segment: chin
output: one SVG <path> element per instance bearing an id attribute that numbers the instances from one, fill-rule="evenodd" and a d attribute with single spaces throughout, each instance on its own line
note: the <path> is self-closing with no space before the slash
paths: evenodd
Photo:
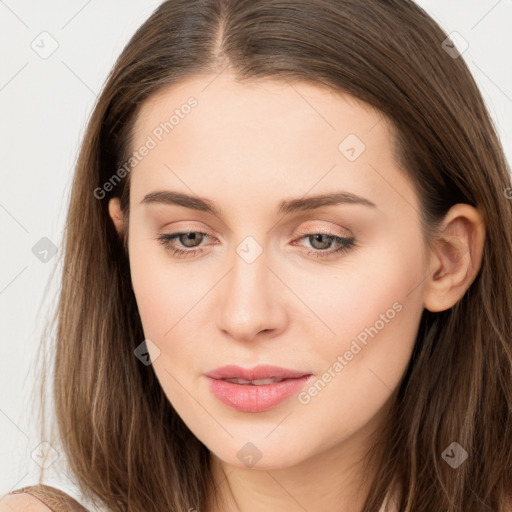
<path id="1" fill-rule="evenodd" d="M 221 447 L 217 445 L 209 448 L 217 457 L 225 463 L 240 469 L 271 470 L 276 470 L 285 469 L 293 466 L 299 464 L 307 458 L 307 453 L 301 439 L 285 445 L 278 439 L 271 441 L 262 439 L 260 440 L 247 438 L 242 441 L 240 438 L 234 438 L 227 444 Z"/>

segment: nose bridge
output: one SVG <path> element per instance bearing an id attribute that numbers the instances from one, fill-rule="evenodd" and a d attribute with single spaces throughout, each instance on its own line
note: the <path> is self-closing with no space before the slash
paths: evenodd
<path id="1" fill-rule="evenodd" d="M 276 288 L 271 282 L 274 278 L 269 267 L 268 254 L 261 243 L 252 236 L 246 236 L 235 248 L 232 260 L 232 267 L 225 279 L 220 298 L 220 323 L 219 328 L 230 333 L 233 337 L 241 339 L 251 339 L 263 330 L 272 330 L 278 328 L 280 320 L 279 307 L 279 300 L 275 293 Z"/>

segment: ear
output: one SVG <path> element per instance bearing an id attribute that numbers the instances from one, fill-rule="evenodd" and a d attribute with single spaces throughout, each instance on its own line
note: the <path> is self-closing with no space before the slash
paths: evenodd
<path id="1" fill-rule="evenodd" d="M 450 308 L 461 299 L 476 277 L 480 269 L 485 239 L 485 225 L 482 213 L 470 205 L 461 203 L 453 206 L 448 212 L 443 220 L 439 234 L 435 241 L 431 251 L 430 260 L 430 271 L 424 297 L 424 307 L 432 312 L 439 312 Z"/>
<path id="2" fill-rule="evenodd" d="M 108 206 L 109 210 L 109 214 L 114 223 L 115 226 L 121 240 L 123 239 L 124 227 L 124 217 L 120 207 L 120 201 L 118 197 L 114 197 L 109 200 Z"/>

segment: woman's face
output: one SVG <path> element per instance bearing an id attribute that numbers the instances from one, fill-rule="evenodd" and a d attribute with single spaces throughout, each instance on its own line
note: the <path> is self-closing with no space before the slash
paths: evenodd
<path id="1" fill-rule="evenodd" d="M 418 197 L 393 157 L 392 134 L 385 120 L 375 111 L 349 97 L 303 82 L 254 81 L 242 84 L 227 75 L 196 77 L 159 93 L 144 105 L 134 127 L 133 151 L 137 151 L 131 176 L 128 247 L 132 282 L 154 370 L 167 397 L 190 430 L 220 459 L 237 467 L 283 468 L 336 448 L 360 445 L 378 427 L 409 361 L 424 305 L 423 298 L 428 266 L 420 225 Z M 208 378 L 208 373 L 227 364 L 249 369 L 259 365 L 279 366 L 310 377 L 284 380 L 281 384 L 239 384 Z M 117 199 L 111 202 L 111 214 L 119 215 Z M 280 372 L 263 372 L 260 376 L 277 377 Z M 183 233 L 166 242 L 158 238 Z"/>

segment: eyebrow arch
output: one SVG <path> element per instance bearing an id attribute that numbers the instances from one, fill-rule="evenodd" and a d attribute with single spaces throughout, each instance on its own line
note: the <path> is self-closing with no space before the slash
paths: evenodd
<path id="1" fill-rule="evenodd" d="M 345 191 L 335 192 L 300 198 L 296 198 L 284 200 L 280 203 L 277 212 L 279 214 L 287 214 L 300 211 L 308 211 L 318 209 L 325 206 L 330 206 L 342 204 L 358 204 L 373 208 L 377 208 L 376 204 L 367 199 Z M 189 195 L 184 193 L 171 191 L 155 191 L 145 195 L 140 204 L 154 204 L 156 203 L 181 206 L 187 208 L 207 212 L 219 217 L 221 216 L 221 211 L 217 208 L 213 202 L 204 198 Z"/>

